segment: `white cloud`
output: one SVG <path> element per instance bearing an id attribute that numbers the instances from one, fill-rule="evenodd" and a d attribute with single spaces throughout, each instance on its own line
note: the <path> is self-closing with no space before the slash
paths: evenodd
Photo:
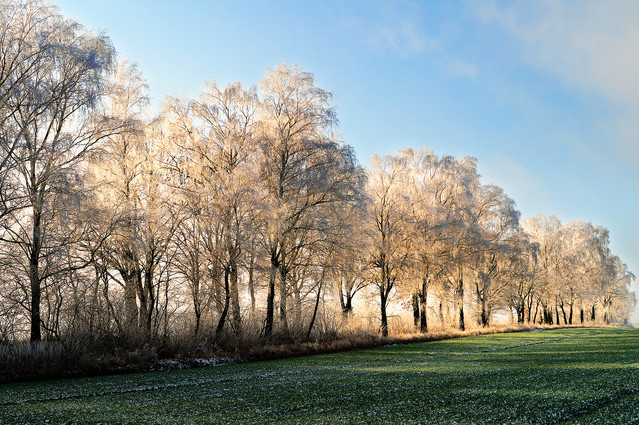
<path id="1" fill-rule="evenodd" d="M 425 22 L 426 5 L 422 3 L 408 0 L 369 0 L 364 2 L 361 13 L 356 16 L 349 16 L 347 9 L 341 9 L 345 16 L 342 20 L 342 26 L 352 33 L 356 35 L 367 48 L 377 53 L 394 55 L 404 59 L 411 59 L 428 53 L 449 77 L 460 77 L 474 79 L 478 71 L 474 64 L 458 57 L 453 51 L 449 34 L 441 34 L 446 32 L 439 25 L 428 27 Z"/>
<path id="2" fill-rule="evenodd" d="M 464 61 L 455 57 L 451 56 L 445 60 L 447 70 L 450 76 L 458 76 L 467 77 L 471 79 L 474 79 L 477 72 L 475 65 L 469 62 Z"/>
<path id="3" fill-rule="evenodd" d="M 510 35 L 520 48 L 523 57 L 529 64 L 558 78 L 567 89 L 596 95 L 608 102 L 616 111 L 613 133 L 617 140 L 617 149 L 639 160 L 639 128 L 635 123 L 639 114 L 639 2 L 619 0 L 607 1 L 590 0 L 574 1 L 544 1 L 521 1 L 504 4 L 495 2 L 483 3 L 475 8 L 478 16 L 485 21 L 496 24 Z"/>
<path id="4" fill-rule="evenodd" d="M 363 0 L 360 8 L 356 8 L 358 14 L 353 14 L 353 9 L 342 5 L 337 6 L 342 15 L 342 25 L 357 36 L 365 46 L 374 51 L 397 55 L 405 59 L 413 57 L 423 53 L 437 51 L 440 47 L 438 40 L 425 29 L 422 20 L 422 4 L 408 0 Z"/>
<path id="5" fill-rule="evenodd" d="M 367 42 L 375 48 L 382 50 L 390 50 L 405 58 L 418 54 L 422 52 L 436 50 L 438 46 L 435 40 L 427 35 L 419 29 L 418 24 L 414 18 L 403 17 L 405 18 L 393 20 L 393 22 L 386 22 L 379 28 L 369 36 Z"/>

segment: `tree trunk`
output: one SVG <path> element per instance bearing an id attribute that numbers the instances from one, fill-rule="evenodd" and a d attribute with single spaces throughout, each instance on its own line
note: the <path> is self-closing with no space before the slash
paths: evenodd
<path id="1" fill-rule="evenodd" d="M 527 298 L 527 307 L 528 311 L 527 318 L 527 322 L 529 323 L 531 322 L 532 309 L 533 301 L 534 303 L 533 298 L 531 294 L 529 294 Z M 535 319 L 536 317 L 536 315 L 537 311 L 535 311 Z M 534 318 L 532 321 L 534 322 L 535 320 Z"/>
<path id="2" fill-rule="evenodd" d="M 287 271 L 284 265 L 280 263 L 280 267 L 279 304 L 279 318 L 281 330 L 284 336 L 284 337 L 288 337 L 290 333 L 288 324 L 287 315 L 287 300 L 288 296 L 287 287 Z"/>
<path id="3" fill-rule="evenodd" d="M 523 324 L 525 319 L 525 304 L 524 300 L 521 300 L 521 301 L 518 305 L 516 310 L 517 314 L 517 323 L 519 324 Z"/>
<path id="4" fill-rule="evenodd" d="M 196 320 L 194 332 L 194 338 L 197 339 L 198 337 L 200 327 L 201 323 L 201 311 L 198 309 L 196 309 L 195 312 L 195 318 Z"/>
<path id="5" fill-rule="evenodd" d="M 320 300 L 322 287 L 322 283 L 320 282 L 319 287 L 318 285 L 317 295 L 311 320 L 307 331 L 306 338 L 308 341 L 310 338 L 311 334 L 317 314 L 319 304 Z"/>
<path id="6" fill-rule="evenodd" d="M 236 262 L 232 261 L 230 265 L 230 302 L 231 316 L 233 324 L 233 328 L 237 335 L 241 332 L 241 315 L 239 299 L 238 280 L 238 271 Z"/>
<path id="7" fill-rule="evenodd" d="M 564 318 L 564 323 L 565 325 L 568 324 L 568 321 L 566 312 L 564 307 L 564 303 L 563 300 L 560 304 L 561 309 L 563 318 Z M 559 325 L 559 319 L 558 317 L 557 322 Z"/>
<path id="8" fill-rule="evenodd" d="M 412 296 L 412 301 L 413 317 L 415 329 L 419 326 L 420 322 L 420 305 L 418 291 L 415 291 Z"/>
<path id="9" fill-rule="evenodd" d="M 573 304 L 570 304 L 569 315 L 569 320 L 568 322 L 571 326 L 573 322 Z"/>
<path id="10" fill-rule="evenodd" d="M 31 342 L 37 342 L 41 340 L 41 329 L 40 325 L 41 319 L 40 307 L 41 299 L 41 285 L 39 273 L 39 262 L 42 245 L 41 234 L 41 211 L 37 206 L 33 206 L 33 227 L 31 249 L 29 260 L 29 277 L 31 294 L 30 313 L 31 322 L 30 331 L 30 338 Z"/>
<path id="11" fill-rule="evenodd" d="M 152 329 L 153 317 L 153 313 L 156 307 L 156 298 L 153 289 L 153 266 L 151 262 L 150 264 L 152 265 L 148 265 L 145 271 L 145 278 L 144 276 L 145 283 L 144 287 L 147 293 L 147 308 L 145 318 L 145 328 L 150 336 Z M 153 259 L 148 261 L 154 261 Z"/>
<path id="12" fill-rule="evenodd" d="M 459 330 L 465 331 L 464 309 L 464 300 L 463 302 L 464 294 L 463 279 L 460 274 L 457 285 L 457 296 L 458 300 L 457 301 L 458 305 L 459 317 Z"/>
<path id="13" fill-rule="evenodd" d="M 489 326 L 489 313 L 487 309 L 486 301 L 485 297 L 482 297 L 481 302 L 482 300 L 482 304 L 481 321 L 482 327 L 486 327 Z"/>
<path id="14" fill-rule="evenodd" d="M 382 337 L 388 337 L 388 325 L 386 308 L 387 296 L 383 288 L 380 292 L 381 326 L 381 333 Z"/>
<path id="15" fill-rule="evenodd" d="M 342 315 L 344 319 L 348 319 L 352 311 L 352 295 L 350 291 L 351 290 L 343 291 L 342 282 L 340 281 L 339 295 L 340 299 L 340 306 L 342 311 Z"/>
<path id="16" fill-rule="evenodd" d="M 193 304 L 195 319 L 194 338 L 197 340 L 201 323 L 202 307 L 200 297 L 200 275 L 199 270 L 196 273 L 192 274 L 191 283 L 191 292 Z"/>
<path id="17" fill-rule="evenodd" d="M 275 283 L 278 267 L 277 263 L 272 261 L 270 269 L 268 286 L 267 301 L 267 312 L 265 321 L 264 332 L 265 337 L 270 338 L 272 335 L 273 330 L 274 314 Z"/>
<path id="18" fill-rule="evenodd" d="M 137 326 L 138 320 L 137 292 L 137 283 L 136 281 L 137 275 L 136 271 L 131 268 L 120 273 L 123 275 L 125 295 L 125 319 L 124 328 L 127 333 L 132 334 L 135 330 Z"/>
<path id="19" fill-rule="evenodd" d="M 343 311 L 347 317 L 351 317 L 350 316 L 353 310 L 352 301 L 352 296 L 349 294 L 347 297 L 345 305 Z"/>
<path id="20" fill-rule="evenodd" d="M 227 268 L 224 272 L 224 290 L 225 294 L 224 299 L 224 306 L 217 325 L 215 333 L 216 338 L 219 337 L 223 330 L 226 319 L 228 313 L 230 301 L 230 289 L 229 278 L 230 270 Z"/>
<path id="21" fill-rule="evenodd" d="M 419 294 L 420 300 L 419 298 L 420 306 L 420 332 L 424 333 L 428 333 L 427 309 L 428 293 L 428 281 L 423 278 L 422 281 L 422 286 L 421 290 Z"/>
<path id="22" fill-rule="evenodd" d="M 251 305 L 251 316 L 253 317 L 255 316 L 256 308 L 255 284 L 254 279 L 254 269 L 255 267 L 253 254 L 251 254 L 250 259 L 248 274 L 248 286 Z"/>

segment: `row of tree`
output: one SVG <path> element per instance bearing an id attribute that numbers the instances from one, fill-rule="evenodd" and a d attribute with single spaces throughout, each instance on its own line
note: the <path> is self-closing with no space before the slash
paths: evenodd
<path id="1" fill-rule="evenodd" d="M 512 312 L 519 323 L 567 324 L 593 322 L 599 320 L 606 323 L 625 321 L 635 301 L 629 286 L 634 277 L 620 259 L 610 251 L 607 229 L 578 221 L 562 225 L 556 217 L 539 216 L 520 222 L 514 201 L 495 185 L 480 184 L 474 158 L 437 157 L 429 148 L 419 150 L 407 149 L 382 158 L 374 157 L 369 175 L 368 190 L 375 226 L 364 258 L 372 258 L 371 280 L 379 289 L 383 332 L 386 325 L 384 307 L 396 284 L 404 285 L 404 292 L 411 293 L 415 324 L 423 331 L 427 331 L 429 294 L 433 294 L 441 324 L 445 323 L 442 309 L 452 302 L 459 329 L 465 329 L 465 304 L 474 306 L 474 316 L 482 326 L 488 326 L 495 312 Z"/>
<path id="2" fill-rule="evenodd" d="M 106 335 L 156 337 L 186 330 L 194 335 L 238 335 L 256 327 L 267 341 L 276 333 L 285 338 L 310 338 L 320 320 L 340 311 L 347 324 L 359 300 L 376 295 L 381 333 L 388 335 L 389 306 L 411 305 L 415 324 L 423 333 L 436 317 L 439 326 L 466 327 L 468 314 L 485 327 L 496 317 L 512 311 L 519 322 L 568 323 L 592 321 L 619 322 L 626 319 L 634 301 L 628 287 L 633 277 L 619 258 L 609 251 L 607 229 L 578 221 L 562 225 L 555 217 L 537 217 L 520 223 L 515 204 L 498 186 L 480 184 L 474 157 L 436 156 L 429 148 L 401 150 L 392 156 L 373 157 L 368 171 L 358 165 L 352 150 L 334 134 L 337 120 L 330 93 L 316 86 L 312 75 L 293 65 L 269 69 L 257 87 L 207 85 L 197 99 L 166 98 L 157 117 L 149 118 L 147 86 L 134 65 L 114 62 L 115 52 L 106 36 L 89 32 L 44 2 L 1 0 L 0 15 L 0 340 L 60 338 L 81 332 L 97 338 Z"/>

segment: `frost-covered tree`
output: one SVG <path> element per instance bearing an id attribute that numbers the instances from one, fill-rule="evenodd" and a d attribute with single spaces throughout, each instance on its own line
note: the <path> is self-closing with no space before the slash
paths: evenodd
<path id="1" fill-rule="evenodd" d="M 475 206 L 472 217 L 477 227 L 475 243 L 476 247 L 470 266 L 474 273 L 474 292 L 481 309 L 480 318 L 481 326 L 488 326 L 493 308 L 497 305 L 509 283 L 506 272 L 509 262 L 511 247 L 509 238 L 518 230 L 520 212 L 516 210 L 514 201 L 504 193 L 502 189 L 495 185 L 481 185 L 475 197 Z"/>
<path id="2" fill-rule="evenodd" d="M 538 292 L 536 284 L 537 280 L 536 271 L 538 260 L 538 254 L 539 248 L 538 244 L 531 242 L 530 236 L 521 229 L 509 237 L 507 241 L 509 248 L 505 266 L 502 277 L 507 283 L 505 290 L 505 300 L 508 307 L 513 309 L 516 313 L 518 323 L 531 322 L 532 307 Z"/>
<path id="3" fill-rule="evenodd" d="M 266 315 L 264 333 L 269 338 L 273 331 L 276 282 L 279 290 L 279 320 L 283 334 L 288 334 L 287 300 L 289 293 L 290 273 L 303 250 L 308 249 L 310 241 L 317 246 L 324 238 L 316 241 L 317 232 L 329 231 L 330 222 L 326 220 L 326 208 L 335 203 L 347 202 L 358 197 L 362 180 L 362 173 L 356 163 L 351 148 L 335 140 L 331 131 L 336 122 L 335 112 L 331 102 L 332 94 L 316 87 L 313 76 L 297 67 L 282 65 L 269 70 L 260 84 L 261 107 L 260 116 L 262 129 L 260 175 L 265 191 L 263 219 L 263 240 L 270 263 Z M 310 232 L 316 235 L 309 238 Z"/>
<path id="4" fill-rule="evenodd" d="M 405 182 L 406 162 L 404 158 L 387 155 L 380 157 L 373 154 L 368 181 L 368 195 L 371 200 L 370 215 L 369 221 L 372 235 L 369 251 L 371 268 L 370 281 L 377 289 L 379 295 L 381 332 L 384 337 L 388 335 L 387 305 L 392 292 L 407 274 L 411 258 L 410 243 L 412 229 L 409 225 L 409 207 L 410 203 L 403 191 Z"/>
<path id="5" fill-rule="evenodd" d="M 442 280 L 445 271 L 447 267 L 446 263 L 447 215 L 441 197 L 448 183 L 445 179 L 447 168 L 451 163 L 445 156 L 441 158 L 435 155 L 431 149 L 425 147 L 417 150 L 409 149 L 399 151 L 396 155 L 406 160 L 406 173 L 403 185 L 410 202 L 408 209 L 408 224 L 411 228 L 412 263 L 409 275 L 414 284 L 411 289 L 414 322 L 421 332 L 428 332 L 428 307 L 429 291 Z"/>
<path id="6" fill-rule="evenodd" d="M 206 200 L 200 213 L 208 223 L 209 235 L 205 239 L 213 267 L 219 267 L 223 282 L 222 310 L 218 322 L 216 334 L 222 333 L 228 314 L 231 318 L 233 329 L 239 333 L 241 329 L 241 314 L 239 298 L 239 269 L 246 256 L 248 241 L 256 230 L 259 200 L 259 186 L 257 170 L 258 158 L 257 122 L 256 117 L 258 102 L 254 89 L 246 89 L 239 83 L 232 84 L 223 89 L 217 87 L 216 83 L 210 83 L 196 101 L 192 101 L 189 106 L 193 133 L 184 146 L 187 163 L 188 178 L 191 183 L 190 189 Z"/>
<path id="7" fill-rule="evenodd" d="M 69 226 L 70 234 L 56 233 L 50 225 L 56 217 L 73 216 L 72 211 L 62 211 L 74 203 L 62 198 L 74 193 L 80 164 L 99 141 L 113 130 L 110 123 L 90 115 L 104 93 L 108 75 L 113 63 L 114 51 L 108 39 L 102 35 L 89 33 L 77 22 L 63 18 L 54 7 L 37 2 L 2 4 L 2 21 L 4 41 L 1 47 L 15 50 L 8 54 L 14 66 L 4 78 L 2 102 L 2 149 L 6 164 L 11 164 L 11 175 L 4 178 L 13 184 L 8 199 L 19 200 L 19 208 L 4 208 L 11 211 L 5 222 L 2 240 L 19 246 L 28 279 L 29 308 L 32 341 L 41 340 L 41 296 L 43 287 L 55 274 L 67 270 L 52 259 L 54 255 L 80 237 L 83 231 L 75 226 Z M 63 240 L 55 240 L 59 234 Z"/>
<path id="8" fill-rule="evenodd" d="M 553 318 L 554 296 L 556 284 L 556 277 L 560 266 L 561 242 L 560 236 L 561 222 L 554 216 L 547 217 L 539 215 L 525 220 L 522 224 L 524 230 L 531 235 L 531 239 L 539 245 L 538 259 L 535 265 L 535 272 L 537 287 L 537 298 L 535 302 L 535 313 L 532 315 L 535 322 L 539 312 L 541 323 L 553 324 Z"/>
<path id="9" fill-rule="evenodd" d="M 473 218 L 475 205 L 474 194 L 478 191 L 479 178 L 476 167 L 476 159 L 472 157 L 462 157 L 458 158 L 446 157 L 444 178 L 446 183 L 437 198 L 445 211 L 445 251 L 448 260 L 446 274 L 447 286 L 451 288 L 458 317 L 457 325 L 460 330 L 466 330 L 466 322 L 464 310 L 467 279 L 470 272 L 470 265 L 474 255 L 478 249 L 476 242 L 478 237 L 478 231 L 477 226 Z"/>

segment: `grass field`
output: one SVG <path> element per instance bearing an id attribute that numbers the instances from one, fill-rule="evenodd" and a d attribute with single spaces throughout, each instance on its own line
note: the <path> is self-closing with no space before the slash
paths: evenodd
<path id="1" fill-rule="evenodd" d="M 0 386 L 0 424 L 51 423 L 367 423 L 639 423 L 639 329 L 567 329 L 487 335 L 434 342 L 391 346 L 361 351 L 219 367 L 9 385 Z"/>

